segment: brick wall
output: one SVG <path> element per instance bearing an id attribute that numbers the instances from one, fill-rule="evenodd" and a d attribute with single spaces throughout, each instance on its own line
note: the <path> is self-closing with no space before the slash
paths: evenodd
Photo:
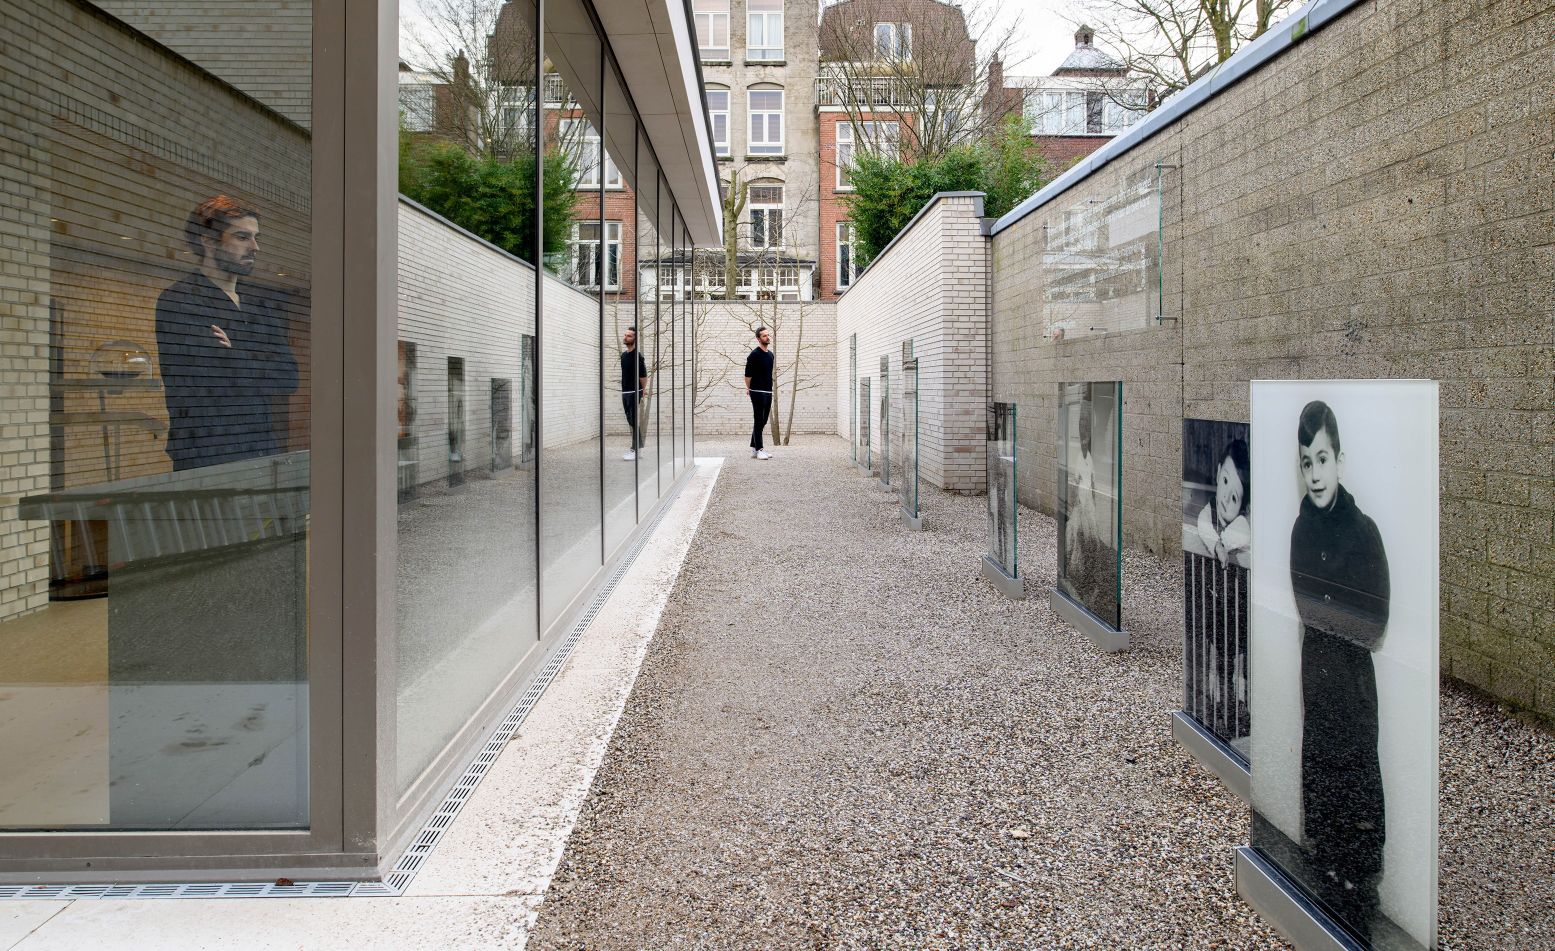
<path id="1" fill-rule="evenodd" d="M 1023 499 L 1051 512 L 1058 381 L 1123 379 L 1125 541 L 1166 555 L 1177 551 L 1181 417 L 1247 420 L 1248 381 L 1277 378 L 1434 378 L 1441 382 L 1441 587 L 1443 671 L 1521 705 L 1555 717 L 1555 326 L 1555 9 L 1546 0 L 1473 6 L 1380 0 L 1359 5 L 1101 171 L 993 237 L 995 396 L 1020 404 Z M 1113 325 L 1105 335 L 1044 337 L 1043 229 L 1060 227 L 1064 213 L 1116 192 L 1160 160 L 1166 169 L 1164 324 Z"/>
<path id="2" fill-rule="evenodd" d="M 878 403 L 880 358 L 889 358 L 893 420 L 902 420 L 902 342 L 910 338 L 919 364 L 920 477 L 929 483 L 957 492 L 981 492 L 987 487 L 984 472 L 987 326 L 986 240 L 980 232 L 981 194 L 950 193 L 936 197 L 913 223 L 871 265 L 837 304 L 838 402 L 835 430 L 846 438 L 853 432 L 858 379 L 872 380 L 871 401 Z M 857 334 L 857 378 L 852 377 L 849 340 Z M 879 425 L 871 424 L 871 442 L 880 445 Z M 892 458 L 900 458 L 900 448 L 892 445 Z M 900 439 L 903 428 L 893 427 Z"/>
<path id="3" fill-rule="evenodd" d="M 97 6 L 302 126 L 311 125 L 312 0 L 267 0 L 261 4 L 243 0 L 159 0 L 151 4 L 140 0 L 95 0 Z"/>
<path id="4" fill-rule="evenodd" d="M 776 329 L 773 344 L 778 375 L 779 407 L 785 429 L 798 433 L 829 433 L 835 430 L 839 355 L 837 329 L 837 304 L 822 302 L 719 302 L 697 302 L 695 306 L 700 326 L 696 359 L 698 382 L 696 429 L 698 435 L 749 434 L 752 424 L 751 407 L 743 386 L 744 360 L 754 346 L 753 327 L 763 325 Z M 794 378 L 796 347 L 799 385 L 791 420 L 788 388 Z"/>

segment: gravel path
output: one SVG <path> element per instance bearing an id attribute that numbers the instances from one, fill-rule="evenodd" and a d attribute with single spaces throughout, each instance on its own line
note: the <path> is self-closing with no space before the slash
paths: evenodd
<path id="1" fill-rule="evenodd" d="M 984 500 L 923 492 L 929 533 L 905 532 L 893 497 L 852 468 L 841 440 L 813 438 L 758 464 L 735 443 L 698 443 L 701 453 L 730 455 L 615 736 L 540 912 L 531 945 L 541 948 L 879 948 L 1282 947 L 1278 938 L 1234 895 L 1230 849 L 1246 841 L 1247 811 L 1170 739 L 1168 715 L 1180 698 L 1180 567 L 1132 550 L 1125 555 L 1125 618 L 1137 645 L 1127 655 L 1105 656 L 1052 616 L 1044 597 L 1055 559 L 1053 521 L 1023 509 L 1020 544 L 1030 599 L 1004 602 L 977 574 L 986 541 Z M 1551 737 L 1500 715 L 1488 704 L 1449 692 L 1443 704 L 1443 933 L 1450 947 L 1555 947 L 1555 813 Z"/>

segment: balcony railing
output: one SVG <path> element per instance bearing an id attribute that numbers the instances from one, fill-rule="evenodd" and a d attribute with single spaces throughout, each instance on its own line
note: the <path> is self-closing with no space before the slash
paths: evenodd
<path id="1" fill-rule="evenodd" d="M 920 87 L 895 76 L 872 76 L 850 75 L 843 70 L 829 69 L 816 80 L 816 102 L 818 107 L 852 107 L 864 110 L 896 110 L 916 108 L 922 95 Z"/>

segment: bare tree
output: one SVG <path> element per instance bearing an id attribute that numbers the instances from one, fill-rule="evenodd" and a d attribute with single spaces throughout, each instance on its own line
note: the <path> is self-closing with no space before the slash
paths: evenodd
<path id="1" fill-rule="evenodd" d="M 1187 86 L 1230 57 L 1245 44 L 1267 32 L 1275 22 L 1297 5 L 1297 0 L 1077 0 L 1078 18 L 1094 26 L 1097 46 L 1135 77 L 1145 77 L 1161 99 Z"/>
<path id="2" fill-rule="evenodd" d="M 996 0 L 971 0 L 958 6 L 932 0 L 844 0 L 825 9 L 820 29 L 821 73 L 820 104 L 841 107 L 853 125 L 870 120 L 896 122 L 897 137 L 855 135 L 854 151 L 899 153 L 913 157 L 937 157 L 956 145 L 986 137 L 1002 123 L 1008 110 L 1001 90 L 990 88 L 1002 84 L 1002 60 L 1007 58 L 1022 27 L 1019 17 L 1005 17 Z"/>

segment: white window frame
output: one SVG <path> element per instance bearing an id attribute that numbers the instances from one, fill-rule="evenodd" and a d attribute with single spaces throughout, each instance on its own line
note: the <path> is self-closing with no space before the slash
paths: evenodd
<path id="1" fill-rule="evenodd" d="M 572 222 L 568 243 L 572 282 L 575 287 L 595 290 L 599 289 L 597 279 L 600 268 L 600 242 L 598 238 L 580 238 L 580 232 L 583 227 L 599 227 L 601 223 L 597 219 Z M 605 237 L 605 291 L 619 291 L 620 286 L 622 255 L 621 220 L 607 220 L 602 223 Z"/>
<path id="2" fill-rule="evenodd" d="M 873 37 L 876 58 L 888 60 L 912 60 L 912 24 L 908 22 L 881 22 L 875 24 Z"/>
<path id="3" fill-rule="evenodd" d="M 841 221 L 836 224 L 836 247 L 837 267 L 836 288 L 842 290 L 852 286 L 855 275 L 855 262 L 853 229 L 850 221 Z M 846 258 L 844 258 L 844 249 L 846 249 Z"/>
<path id="4" fill-rule="evenodd" d="M 721 86 L 709 86 L 704 89 L 704 97 L 708 109 L 711 126 L 710 133 L 713 140 L 715 155 L 726 158 L 731 155 L 730 127 L 732 92 L 729 88 Z M 714 108 L 713 99 L 715 95 L 721 96 L 723 101 L 722 109 Z M 719 136 L 721 118 L 722 137 Z"/>
<path id="5" fill-rule="evenodd" d="M 856 123 L 843 120 L 836 123 L 835 132 L 834 163 L 836 167 L 836 190 L 843 191 L 853 190 L 848 174 L 854 158 L 858 141 L 861 137 L 871 143 L 871 147 L 880 149 L 883 144 L 879 137 L 884 135 L 898 151 L 900 147 L 900 124 L 894 120 L 866 120 Z"/>
<path id="6" fill-rule="evenodd" d="M 784 247 L 784 202 L 786 198 L 786 189 L 782 182 L 764 181 L 750 184 L 748 195 L 748 211 L 750 223 L 750 247 L 765 249 Z M 756 197 L 756 189 L 777 189 L 777 198 L 758 201 Z M 776 229 L 772 228 L 775 219 Z M 776 233 L 774 242 L 774 229 Z"/>
<path id="7" fill-rule="evenodd" d="M 602 150 L 601 137 L 599 133 L 586 118 L 562 118 L 559 125 L 559 135 L 564 146 L 571 154 L 574 168 L 580 176 L 574 186 L 579 189 L 596 189 L 600 187 L 599 174 L 599 155 Z M 611 157 L 605 152 L 605 189 L 610 190 L 622 188 L 622 179 L 618 168 Z"/>
<path id="8" fill-rule="evenodd" d="M 746 60 L 756 62 L 780 61 L 784 59 L 784 27 L 783 0 L 749 0 L 747 14 L 747 39 Z"/>
<path id="9" fill-rule="evenodd" d="M 746 153 L 750 155 L 782 155 L 784 150 L 783 112 L 786 102 L 785 91 L 780 87 L 753 87 L 747 90 L 748 132 Z M 758 94 L 777 94 L 777 108 L 756 109 L 756 98 Z M 775 127 L 777 137 L 771 138 Z"/>
<path id="10" fill-rule="evenodd" d="M 730 59 L 731 48 L 730 39 L 730 10 L 729 0 L 694 0 L 694 17 L 700 55 L 703 60 L 726 61 Z M 721 45 L 715 41 L 722 39 Z"/>

